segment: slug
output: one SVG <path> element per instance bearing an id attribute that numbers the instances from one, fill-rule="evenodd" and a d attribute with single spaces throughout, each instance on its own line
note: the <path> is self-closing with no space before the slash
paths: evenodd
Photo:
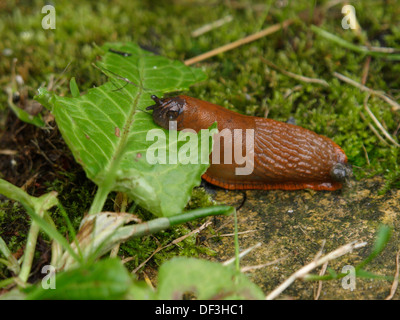
<path id="1" fill-rule="evenodd" d="M 242 153 L 250 146 L 253 151 L 253 171 L 247 175 L 238 175 L 236 170 L 244 165 L 235 161 L 224 163 L 231 150 L 226 154 L 224 150 L 225 139 L 222 139 L 220 151 L 213 149 L 213 153 L 220 152 L 221 163 L 212 163 L 202 178 L 212 184 L 229 190 L 242 189 L 261 189 L 265 190 L 274 189 L 294 190 L 301 189 L 327 190 L 332 191 L 342 188 L 343 184 L 352 176 L 351 166 L 347 162 L 347 157 L 342 149 L 330 139 L 298 126 L 274 120 L 251 116 L 242 115 L 214 104 L 191 97 L 183 95 L 161 99 L 152 94 L 151 98 L 157 103 L 145 109 L 153 111 L 152 117 L 155 123 L 168 130 L 170 121 L 177 121 L 177 130 L 192 129 L 197 132 L 203 129 L 207 129 L 216 121 L 219 131 L 226 129 L 233 132 L 237 129 L 241 129 L 242 147 Z M 253 129 L 254 140 L 246 140 L 247 129 Z M 217 139 L 214 135 L 214 144 Z"/>

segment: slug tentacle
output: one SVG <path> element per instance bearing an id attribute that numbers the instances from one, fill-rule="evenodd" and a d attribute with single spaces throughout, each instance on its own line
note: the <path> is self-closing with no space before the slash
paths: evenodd
<path id="1" fill-rule="evenodd" d="M 155 95 L 151 95 L 151 99 L 155 101 L 156 103 L 156 104 L 146 107 L 146 110 L 154 110 L 156 108 L 160 107 L 162 105 L 162 101 Z"/>

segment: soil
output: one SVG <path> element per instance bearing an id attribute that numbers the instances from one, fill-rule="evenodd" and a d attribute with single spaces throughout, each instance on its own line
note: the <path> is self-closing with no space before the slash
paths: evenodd
<path id="1" fill-rule="evenodd" d="M 0 153 L 0 177 L 19 187 L 21 187 L 31 195 L 35 196 L 39 196 L 47 192 L 45 182 L 50 182 L 56 179 L 63 179 L 57 172 L 63 171 L 71 171 L 74 167 L 78 168 L 63 140 L 54 122 L 49 122 L 49 127 L 45 129 L 41 129 L 29 124 L 24 123 L 16 117 L 12 111 L 8 111 L 6 114 L 5 126 L 0 131 L 0 151 L 8 150 L 4 153 Z"/>
<path id="2" fill-rule="evenodd" d="M 215 200 L 238 207 L 238 220 L 239 240 L 241 250 L 248 248 L 260 243 L 260 247 L 256 248 L 241 260 L 241 266 L 254 266 L 272 262 L 277 262 L 269 266 L 247 272 L 251 279 L 262 288 L 265 293 L 270 292 L 297 270 L 314 260 L 320 251 L 324 241 L 323 254 L 328 253 L 347 243 L 358 240 L 366 241 L 368 245 L 329 263 L 328 268 L 332 268 L 337 273 L 341 273 L 342 268 L 347 265 L 355 266 L 369 255 L 373 246 L 379 224 L 390 225 L 393 229 L 393 234 L 387 246 L 380 256 L 367 265 L 364 269 L 379 275 L 394 276 L 396 269 L 396 254 L 400 247 L 399 237 L 400 219 L 400 209 L 399 204 L 400 190 L 392 190 L 383 195 L 378 195 L 378 191 L 384 186 L 384 180 L 379 176 L 361 181 L 353 181 L 352 186 L 339 191 L 329 192 L 304 190 L 296 191 L 233 191 L 217 190 L 214 196 Z M 357 278 L 355 291 L 345 290 L 342 286 L 342 280 L 323 281 L 319 299 L 384 299 L 390 292 L 392 281 L 364 279 Z M 234 230 L 232 217 L 218 217 L 219 232 L 228 236 L 209 239 L 208 243 L 217 253 L 215 260 L 224 261 L 234 257 L 234 240 L 232 234 Z M 318 282 L 296 280 L 279 298 L 306 299 L 314 299 Z M 400 294 L 398 290 L 393 299 L 400 299 Z M 319 274 L 320 267 L 312 273 Z"/>

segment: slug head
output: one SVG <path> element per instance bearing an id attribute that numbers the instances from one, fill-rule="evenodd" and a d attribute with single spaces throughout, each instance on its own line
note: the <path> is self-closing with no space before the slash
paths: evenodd
<path id="1" fill-rule="evenodd" d="M 330 174 L 333 180 L 339 182 L 347 184 L 347 185 L 350 184 L 350 179 L 353 175 L 352 168 L 350 164 L 337 162 L 332 168 L 330 172 Z"/>
<path id="2" fill-rule="evenodd" d="M 147 107 L 146 110 L 153 110 L 153 114 L 152 114 L 154 122 L 158 125 L 168 130 L 170 121 L 178 121 L 178 130 L 179 128 L 179 121 L 183 115 L 183 112 L 186 104 L 185 100 L 179 97 L 174 97 L 161 99 L 154 95 L 150 96 L 155 102 L 157 104 Z"/>

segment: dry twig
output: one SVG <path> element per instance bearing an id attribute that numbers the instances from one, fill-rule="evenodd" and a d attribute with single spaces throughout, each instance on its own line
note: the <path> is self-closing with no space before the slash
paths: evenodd
<path id="1" fill-rule="evenodd" d="M 351 79 L 339 73 L 335 72 L 332 74 L 339 79 L 349 84 L 358 88 L 362 91 L 367 92 L 378 97 L 382 99 L 392 106 L 392 111 L 396 111 L 400 110 L 400 104 L 399 104 L 384 93 L 379 91 L 374 90 Z"/>
<path id="2" fill-rule="evenodd" d="M 15 155 L 19 152 L 18 151 L 9 149 L 3 149 L 1 150 L 0 151 L 0 155 L 8 155 L 10 156 Z"/>
<path id="3" fill-rule="evenodd" d="M 135 273 L 143 267 L 154 255 L 160 251 L 173 245 L 175 245 L 184 240 L 188 237 L 192 235 L 200 232 L 212 223 L 210 220 L 208 220 L 202 225 L 198 228 L 185 235 L 174 240 L 170 243 L 167 245 L 162 247 L 158 247 L 149 257 L 136 268 L 131 272 L 134 273 Z"/>
<path id="4" fill-rule="evenodd" d="M 323 281 L 320 280 L 318 283 L 318 286 L 316 294 L 314 299 L 317 300 L 319 299 L 322 289 Z M 319 275 L 322 276 L 324 275 L 327 269 L 328 263 L 327 261 L 322 267 L 320 272 Z"/>
<path id="5" fill-rule="evenodd" d="M 279 263 L 287 258 L 289 256 L 284 256 L 284 257 L 274 260 L 274 261 L 259 265 L 249 266 L 243 267 L 241 268 L 241 272 L 247 272 L 249 271 L 258 269 L 263 268 L 267 266 L 273 265 Z"/>
<path id="6" fill-rule="evenodd" d="M 307 274 L 317 267 L 322 265 L 329 261 L 340 257 L 354 250 L 365 246 L 368 243 L 364 242 L 355 241 L 341 247 L 317 260 L 315 260 L 309 264 L 303 267 L 294 273 L 286 280 L 279 286 L 275 289 L 268 295 L 266 296 L 266 300 L 270 300 L 274 299 L 278 296 L 293 283 L 296 279 L 300 279 L 304 278 Z"/>
<path id="7" fill-rule="evenodd" d="M 262 245 L 260 242 L 255 245 L 244 250 L 239 254 L 239 259 L 240 259 L 255 249 L 261 246 Z M 226 266 L 233 263 L 236 259 L 236 257 L 234 257 L 228 260 L 223 263 L 221 264 L 225 266 Z"/>
<path id="8" fill-rule="evenodd" d="M 261 60 L 269 66 L 290 77 L 302 82 L 309 83 L 313 83 L 321 85 L 327 87 L 329 87 L 329 85 L 326 81 L 322 79 L 314 78 L 307 77 L 290 72 L 283 69 L 279 67 L 270 61 L 262 57 L 261 56 Z"/>
<path id="9" fill-rule="evenodd" d="M 400 145 L 396 142 L 382 125 L 372 112 L 368 106 L 368 100 L 370 96 L 369 93 L 364 100 L 364 108 L 372 119 L 376 125 L 380 130 L 386 137 L 389 141 L 397 147 L 400 147 Z"/>
<path id="10" fill-rule="evenodd" d="M 372 124 L 368 122 L 368 126 L 371 130 L 378 138 L 381 142 L 387 146 L 390 146 L 388 142 L 386 142 L 386 141 L 379 133 Z M 367 122 L 367 120 L 365 116 L 362 112 L 359 112 L 360 116 L 363 120 Z"/>
<path id="11" fill-rule="evenodd" d="M 185 65 L 191 65 L 198 62 L 202 61 L 219 54 L 233 49 L 261 38 L 276 32 L 283 28 L 287 27 L 294 22 L 291 18 L 280 23 L 271 26 L 254 34 L 225 45 L 207 52 L 196 57 L 185 60 Z"/>
<path id="12" fill-rule="evenodd" d="M 230 15 L 229 15 L 217 20 L 211 23 L 205 25 L 193 31 L 191 34 L 192 37 L 197 37 L 214 29 L 222 26 L 227 23 L 231 22 L 233 19 L 234 18 Z"/>
<path id="13" fill-rule="evenodd" d="M 366 61 L 363 67 L 362 77 L 361 84 L 364 85 L 365 85 L 369 72 L 370 63 L 371 59 L 371 56 L 367 56 Z"/>
<path id="14" fill-rule="evenodd" d="M 396 271 L 393 283 L 391 289 L 390 294 L 384 299 L 387 300 L 391 300 L 393 297 L 397 289 L 399 280 L 399 263 L 400 249 L 397 253 L 396 258 Z"/>
<path id="15" fill-rule="evenodd" d="M 229 234 L 213 235 L 208 238 L 211 239 L 209 238 L 219 237 L 226 237 L 233 236 L 236 234 L 234 233 L 227 233 Z M 249 230 L 236 233 L 239 235 L 243 234 L 252 233 L 258 231 L 257 229 L 252 229 L 254 230 Z"/>

